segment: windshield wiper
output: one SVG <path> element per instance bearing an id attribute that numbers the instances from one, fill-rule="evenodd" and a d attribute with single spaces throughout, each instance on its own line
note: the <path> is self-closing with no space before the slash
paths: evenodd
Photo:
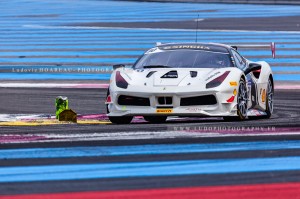
<path id="1" fill-rule="evenodd" d="M 173 68 L 171 66 L 161 65 L 146 65 L 148 66 L 143 66 L 143 68 Z"/>

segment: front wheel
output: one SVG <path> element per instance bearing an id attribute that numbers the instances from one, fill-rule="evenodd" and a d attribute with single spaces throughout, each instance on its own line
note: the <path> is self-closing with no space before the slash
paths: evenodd
<path id="1" fill-rule="evenodd" d="M 133 116 L 110 116 L 108 117 L 111 122 L 115 124 L 127 124 L 131 123 L 131 122 L 133 118 Z M 107 103 L 106 108 L 107 114 L 109 114 L 108 104 Z M 107 98 L 110 94 L 110 91 L 108 88 L 107 92 L 107 96 L 106 96 Z"/>
<path id="2" fill-rule="evenodd" d="M 167 117 L 168 116 L 144 116 L 144 119 L 149 122 L 152 123 L 164 123 L 166 121 Z"/>
<path id="3" fill-rule="evenodd" d="M 225 121 L 241 121 L 246 119 L 247 117 L 247 113 L 248 109 L 247 104 L 248 100 L 247 89 L 246 85 L 245 80 L 241 79 L 239 83 L 239 87 L 237 97 L 237 115 L 239 116 L 232 116 L 234 117 L 226 116 L 228 117 L 223 117 Z"/>
<path id="4" fill-rule="evenodd" d="M 265 111 L 267 115 L 263 116 L 263 118 L 270 118 L 273 112 L 273 103 L 274 89 L 273 84 L 270 78 L 269 77 L 267 90 L 266 105 L 266 111 Z"/>
<path id="5" fill-rule="evenodd" d="M 131 123 L 131 122 L 133 118 L 132 116 L 122 116 L 114 117 L 110 116 L 108 117 L 111 122 L 115 124 L 127 124 Z"/>

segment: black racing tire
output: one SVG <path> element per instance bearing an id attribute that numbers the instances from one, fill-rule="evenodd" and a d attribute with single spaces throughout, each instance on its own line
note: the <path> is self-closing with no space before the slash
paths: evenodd
<path id="1" fill-rule="evenodd" d="M 267 115 L 261 117 L 266 119 L 270 118 L 273 112 L 274 100 L 273 102 L 274 92 L 274 86 L 272 81 L 271 78 L 269 78 L 268 83 L 268 85 L 266 93 L 267 93 L 266 98 L 266 109 L 265 111 Z"/>
<path id="2" fill-rule="evenodd" d="M 145 118 L 143 119 L 151 123 L 162 123 L 166 122 L 167 116 L 142 116 Z"/>
<path id="3" fill-rule="evenodd" d="M 240 121 L 239 118 L 240 117 L 234 116 L 224 116 L 223 119 L 225 121 L 231 122 L 234 121 Z"/>
<path id="4" fill-rule="evenodd" d="M 248 107 L 247 108 L 248 97 L 246 83 L 244 79 L 241 79 L 239 83 L 239 87 L 237 95 L 237 116 L 226 116 L 222 118 L 226 121 L 242 121 L 246 119 L 247 119 L 247 115 Z"/>
<path id="5" fill-rule="evenodd" d="M 105 104 L 106 108 L 106 113 L 108 114 L 109 113 L 108 104 Z M 108 87 L 107 92 L 106 99 L 104 100 L 106 100 L 110 93 L 110 91 Z"/>
<path id="6" fill-rule="evenodd" d="M 133 118 L 133 116 L 122 116 L 114 117 L 110 116 L 108 117 L 110 121 L 114 124 L 127 124 L 131 123 L 131 122 Z"/>

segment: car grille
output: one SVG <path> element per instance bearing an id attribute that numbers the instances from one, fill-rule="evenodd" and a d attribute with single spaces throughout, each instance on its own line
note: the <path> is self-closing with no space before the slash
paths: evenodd
<path id="1" fill-rule="evenodd" d="M 159 105 L 170 105 L 174 102 L 173 101 L 172 97 L 158 97 L 157 100 Z"/>
<path id="2" fill-rule="evenodd" d="M 132 96 L 120 95 L 118 99 L 118 104 L 121 105 L 142 106 L 150 106 L 150 102 L 149 98 L 145 98 Z"/>
<path id="3" fill-rule="evenodd" d="M 216 99 L 214 95 L 206 95 L 202 96 L 192 97 L 185 98 L 181 98 L 180 105 L 181 106 L 185 106 L 202 105 L 213 105 L 217 103 Z"/>

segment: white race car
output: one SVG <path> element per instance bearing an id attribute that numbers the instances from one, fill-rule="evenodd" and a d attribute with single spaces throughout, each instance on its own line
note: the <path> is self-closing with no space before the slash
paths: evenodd
<path id="1" fill-rule="evenodd" d="M 131 122 L 134 116 L 143 116 L 146 121 L 153 123 L 160 123 L 165 122 L 168 116 L 181 116 L 186 117 L 211 116 L 222 117 L 226 120 L 244 120 L 252 116 L 259 116 L 265 118 L 269 118 L 273 111 L 274 81 L 272 71 L 268 63 L 263 61 L 259 62 L 254 62 L 246 59 L 237 52 L 237 47 L 227 45 L 211 43 L 170 43 L 168 44 L 160 44 L 144 53 L 135 63 L 132 68 L 128 68 L 123 65 L 114 65 L 114 70 L 111 76 L 106 102 L 108 117 L 112 123 L 121 124 L 126 124 Z M 273 59 L 275 55 L 275 43 L 272 44 Z"/>

